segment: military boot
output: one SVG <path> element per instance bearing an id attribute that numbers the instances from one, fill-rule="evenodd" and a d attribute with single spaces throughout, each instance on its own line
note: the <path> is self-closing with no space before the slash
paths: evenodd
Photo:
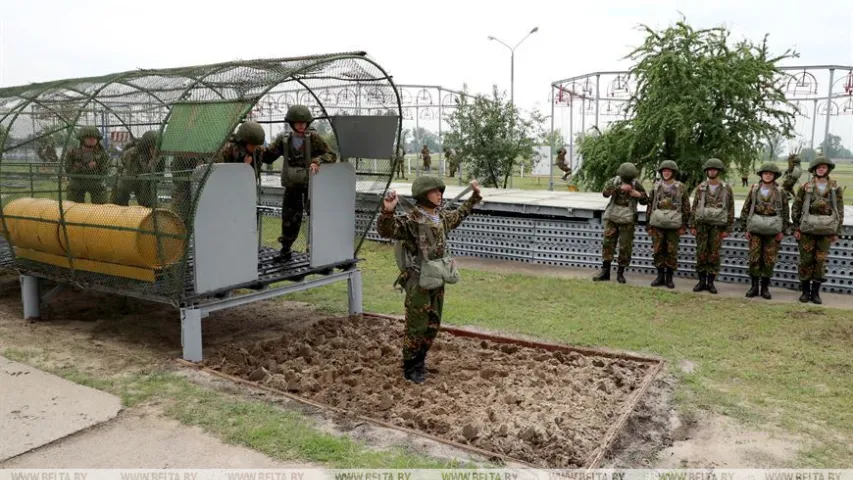
<path id="1" fill-rule="evenodd" d="M 808 303 L 811 298 L 811 281 L 801 281 L 801 289 L 802 293 L 798 300 L 802 303 Z"/>
<path id="2" fill-rule="evenodd" d="M 423 383 L 425 380 L 424 376 L 421 372 L 417 366 L 418 360 L 417 356 L 415 358 L 408 360 L 403 360 L 403 366 L 404 378 L 414 383 L 419 384 Z"/>
<path id="3" fill-rule="evenodd" d="M 625 267 L 623 266 L 618 266 L 617 269 L 617 282 L 621 284 L 625 284 L 626 280 L 624 276 Z"/>
<path id="4" fill-rule="evenodd" d="M 657 277 L 652 281 L 650 285 L 653 287 L 657 287 L 662 285 L 664 284 L 665 270 L 664 268 L 657 268 Z"/>
<path id="5" fill-rule="evenodd" d="M 822 304 L 822 301 L 819 295 L 822 283 L 817 281 L 812 281 L 811 290 L 811 302 L 815 304 Z"/>
<path id="6" fill-rule="evenodd" d="M 770 278 L 761 278 L 761 289 L 760 293 L 761 297 L 768 300 L 772 298 L 771 293 L 770 295 L 769 288 Z"/>
<path id="7" fill-rule="evenodd" d="M 748 298 L 752 298 L 758 295 L 759 291 L 759 277 L 751 276 L 751 288 L 747 292 L 745 296 Z"/>
<path id="8" fill-rule="evenodd" d="M 673 280 L 673 276 L 674 272 L 672 268 L 668 268 L 666 269 L 665 278 L 665 283 L 666 287 L 670 289 L 674 289 L 675 287 Z"/>
<path id="9" fill-rule="evenodd" d="M 716 294 L 719 292 L 716 288 L 714 283 L 716 274 L 708 274 L 707 281 L 707 290 L 712 294 Z"/>
<path id="10" fill-rule="evenodd" d="M 700 292 L 708 288 L 707 280 L 707 274 L 703 272 L 699 272 L 698 275 L 699 280 L 697 284 L 693 287 L 693 292 Z"/>
<path id="11" fill-rule="evenodd" d="M 603 265 L 601 270 L 598 275 L 593 278 L 593 281 L 610 281 L 611 261 L 603 261 Z"/>

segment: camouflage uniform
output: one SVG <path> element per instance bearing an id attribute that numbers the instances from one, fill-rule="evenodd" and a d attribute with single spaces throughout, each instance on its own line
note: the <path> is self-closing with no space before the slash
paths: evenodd
<path id="1" fill-rule="evenodd" d="M 619 247 L 617 262 L 617 282 L 626 283 L 623 270 L 631 264 L 636 221 L 636 204 L 647 205 L 648 196 L 641 183 L 635 179 L 639 173 L 634 165 L 630 163 L 623 163 L 618 169 L 617 176 L 607 183 L 602 193 L 605 198 L 611 198 L 610 205 L 629 207 L 635 212 L 634 221 L 629 224 L 620 224 L 604 219 L 604 231 L 602 249 L 602 271 L 592 280 L 597 281 L 610 281 L 610 269 L 618 241 Z M 622 190 L 624 184 L 631 185 L 633 189 L 640 193 L 640 198 L 633 198 L 630 193 Z"/>
<path id="2" fill-rule="evenodd" d="M 749 299 L 759 294 L 759 281 L 761 282 L 761 298 L 770 299 L 769 282 L 773 275 L 781 240 L 777 240 L 776 236 L 755 234 L 750 233 L 748 256 L 749 272 L 751 279 L 751 287 L 746 295 Z M 788 194 L 775 182 L 768 184 L 762 182 L 751 186 L 743 205 L 740 217 L 742 230 L 747 231 L 749 216 L 757 191 L 758 198 L 754 208 L 754 214 L 765 216 L 782 215 L 782 236 L 790 230 L 790 222 L 788 202 Z M 777 180 L 782 173 L 776 165 L 768 163 L 762 166 L 757 173 L 761 179 L 763 172 L 772 172 Z M 763 195 L 760 191 L 762 184 L 770 189 L 767 195 Z"/>
<path id="3" fill-rule="evenodd" d="M 93 204 L 105 204 L 108 199 L 104 177 L 108 173 L 109 163 L 109 157 L 100 142 L 102 133 L 95 127 L 84 127 L 79 133 L 80 146 L 70 149 L 65 155 L 65 167 L 66 173 L 71 174 L 67 187 L 67 200 L 81 203 L 85 202 L 87 192 L 89 193 Z M 92 148 L 86 147 L 83 143 L 85 138 L 97 138 L 99 142 Z M 94 167 L 90 166 L 92 162 L 96 163 Z M 81 178 L 74 175 L 81 175 L 86 177 Z"/>
<path id="4" fill-rule="evenodd" d="M 801 160 L 795 153 L 788 156 L 788 167 L 783 177 L 782 188 L 787 191 L 790 196 L 794 196 L 794 189 L 802 173 L 800 166 Z"/>
<path id="5" fill-rule="evenodd" d="M 656 279 L 652 282 L 652 286 L 665 285 L 669 288 L 674 288 L 673 275 L 678 266 L 678 250 L 681 231 L 686 230 L 691 212 L 689 193 L 685 185 L 676 180 L 678 173 L 678 168 L 676 162 L 669 160 L 664 160 L 657 171 L 668 169 L 673 171 L 672 183 L 667 183 L 662 180 L 655 184 L 647 205 L 646 219 L 648 223 L 656 208 L 663 210 L 680 210 L 682 218 L 682 229 L 662 229 L 648 226 L 648 233 L 652 239 L 653 261 L 658 273 Z"/>
<path id="6" fill-rule="evenodd" d="M 47 163 L 58 163 L 58 159 L 54 145 L 50 141 L 41 140 L 37 149 L 37 154 L 42 162 Z"/>
<path id="7" fill-rule="evenodd" d="M 699 282 L 692 291 L 697 292 L 708 289 L 712 294 L 718 293 L 714 284 L 715 277 L 719 272 L 721 264 L 720 253 L 722 245 L 723 234 L 730 235 L 733 229 L 734 219 L 734 196 L 731 186 L 723 182 L 713 183 L 709 180 L 705 180 L 694 190 L 689 227 L 696 230 L 696 271 L 699 277 Z M 696 219 L 702 198 L 704 198 L 704 207 L 721 209 L 727 212 L 726 225 L 715 225 Z M 718 173 L 718 178 L 723 175 L 725 168 L 724 164 L 718 159 L 709 159 L 705 164 L 703 170 L 716 169 Z"/>
<path id="8" fill-rule="evenodd" d="M 816 177 L 815 170 L 820 165 L 827 165 L 828 168 L 824 190 L 818 189 L 817 177 L 800 186 L 792 207 L 792 223 L 798 232 L 803 218 L 804 203 L 808 192 L 811 195 L 808 214 L 813 215 L 829 215 L 833 214 L 833 208 L 831 195 L 835 195 L 835 213 L 838 219 L 838 231 L 833 235 L 821 235 L 800 233 L 799 243 L 799 277 L 801 282 L 802 294 L 799 300 L 804 303 L 810 301 L 818 304 L 822 303 L 819 294 L 821 286 L 826 280 L 825 275 L 826 263 L 834 236 L 838 237 L 842 235 L 844 215 L 843 190 L 836 181 L 829 178 L 829 173 L 834 167 L 834 163 L 822 155 L 812 161 L 808 169 Z"/>
<path id="9" fill-rule="evenodd" d="M 561 179 L 565 181 L 571 174 L 571 169 L 568 164 L 566 156 L 568 151 L 564 148 L 561 148 L 558 152 L 556 163 L 559 169 L 565 172 Z"/>
<path id="10" fill-rule="evenodd" d="M 132 192 L 135 196 L 139 205 L 152 208 L 156 205 L 157 185 L 155 180 L 142 178 L 140 176 L 155 173 L 161 173 L 164 167 L 163 160 L 151 149 L 157 149 L 157 131 L 150 131 L 143 135 L 139 142 L 124 150 L 120 158 L 120 164 L 117 176 L 118 180 L 116 186 L 112 189 L 110 202 L 114 204 L 127 206 Z"/>
<path id="11" fill-rule="evenodd" d="M 403 149 L 399 148 L 397 152 L 396 159 L 397 164 L 396 165 L 397 178 L 405 178 L 405 153 Z"/>
<path id="12" fill-rule="evenodd" d="M 421 153 L 423 164 L 423 168 L 426 172 L 431 170 L 431 159 L 430 152 L 427 146 L 424 145 Z"/>
<path id="13" fill-rule="evenodd" d="M 429 260 L 444 258 L 448 233 L 459 226 L 466 217 L 471 214 L 474 206 L 482 200 L 481 196 L 475 193 L 460 207 L 452 210 L 441 208 L 436 209 L 437 219 L 431 219 L 422 208 L 414 209 L 406 215 L 395 216 L 393 212 L 382 211 L 377 220 L 376 232 L 383 237 L 402 241 L 405 248 L 413 258 L 420 259 L 422 245 Z M 405 337 L 402 351 L 404 371 L 409 379 L 413 373 L 419 373 L 421 382 L 425 373 L 425 358 L 440 328 L 444 295 L 444 286 L 429 291 L 420 287 L 418 270 L 413 268 L 403 272 L 397 280 L 405 289 Z M 426 193 L 436 188 L 444 192 L 444 182 L 438 177 L 424 176 L 416 179 L 412 186 L 413 194 L 420 204 L 424 204 Z M 431 234 L 423 233 L 424 228 L 431 229 Z"/>
<path id="14" fill-rule="evenodd" d="M 448 167 L 449 171 L 449 175 L 452 179 L 456 174 L 459 168 L 459 163 L 457 154 L 451 149 L 445 149 L 445 153 Z M 461 177 L 461 172 L 459 172 L 459 173 Z"/>
<path id="15" fill-rule="evenodd" d="M 309 164 L 332 163 L 336 162 L 337 158 L 320 134 L 314 130 L 306 129 L 303 137 L 295 132 L 280 134 L 263 153 L 263 163 L 272 163 L 282 156 L 285 160 L 282 170 L 282 185 L 285 189 L 282 206 L 281 235 L 278 240 L 282 244 L 280 260 L 290 260 L 292 246 L 298 238 L 302 223 L 304 209 L 310 211 L 308 195 Z M 295 105 L 289 109 L 285 119 L 290 123 L 301 122 L 309 124 L 314 120 L 306 106 Z"/>

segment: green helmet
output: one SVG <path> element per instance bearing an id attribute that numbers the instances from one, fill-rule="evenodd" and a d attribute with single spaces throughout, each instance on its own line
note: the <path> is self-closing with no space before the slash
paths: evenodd
<path id="1" fill-rule="evenodd" d="M 627 162 L 620 165 L 617 170 L 617 174 L 623 181 L 628 182 L 632 181 L 639 176 L 639 171 L 633 163 Z"/>
<path id="2" fill-rule="evenodd" d="M 703 171 L 707 171 L 709 169 L 716 169 L 722 173 L 727 169 L 721 160 L 716 158 L 710 158 L 704 162 L 703 167 Z"/>
<path id="3" fill-rule="evenodd" d="M 285 121 L 289 123 L 300 122 L 311 123 L 314 119 L 310 111 L 307 106 L 301 105 L 291 105 L 288 110 L 285 117 Z"/>
<path id="4" fill-rule="evenodd" d="M 247 144 L 258 145 L 263 145 L 265 138 L 265 132 L 263 128 L 259 123 L 252 121 L 248 121 L 242 124 L 241 124 L 237 131 L 236 135 L 238 139 Z"/>
<path id="5" fill-rule="evenodd" d="M 81 141 L 86 138 L 95 138 L 99 140 L 103 139 L 100 131 L 97 127 L 91 126 L 86 126 L 81 128 L 78 132 L 77 137 Z"/>
<path id="6" fill-rule="evenodd" d="M 828 165 L 828 172 L 830 172 L 836 167 L 833 161 L 824 155 L 819 155 L 810 162 L 808 170 L 813 174 L 818 166 L 823 165 Z"/>
<path id="7" fill-rule="evenodd" d="M 779 167 L 774 163 L 764 163 L 756 172 L 760 177 L 763 172 L 770 172 L 774 173 L 776 179 L 782 174 L 782 173 Z"/>
<path id="8" fill-rule="evenodd" d="M 660 163 L 660 164 L 658 168 L 658 172 L 660 172 L 664 169 L 668 169 L 672 170 L 674 174 L 679 172 L 679 170 L 676 162 L 672 160 L 665 160 Z"/>
<path id="9" fill-rule="evenodd" d="M 159 133 L 155 130 L 151 130 L 144 133 L 141 137 L 136 144 L 140 150 L 146 150 L 156 146 L 158 142 L 159 137 Z"/>
<path id="10" fill-rule="evenodd" d="M 443 194 L 445 190 L 445 184 L 441 178 L 433 176 L 422 176 L 415 179 L 412 185 L 412 194 L 415 199 L 420 199 L 426 196 L 427 193 L 435 189 L 439 189 Z"/>

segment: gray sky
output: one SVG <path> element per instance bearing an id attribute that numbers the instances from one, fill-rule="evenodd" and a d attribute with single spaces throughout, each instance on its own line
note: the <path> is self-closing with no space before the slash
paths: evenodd
<path id="1" fill-rule="evenodd" d="M 488 92 L 493 83 L 509 91 L 510 57 L 508 49 L 486 38 L 492 34 L 512 46 L 536 25 L 540 28 L 516 50 L 515 95 L 519 107 L 547 109 L 550 82 L 591 71 L 627 68 L 629 64 L 619 59 L 643 38 L 635 27 L 642 22 L 660 28 L 677 19 L 681 11 L 694 26 L 705 27 L 726 23 L 737 38 L 745 36 L 757 41 L 767 32 L 774 52 L 795 48 L 801 55 L 796 64 L 853 64 L 853 0 L 719 0 L 715 1 L 619 0 L 572 2 L 523 1 L 503 4 L 438 0 L 426 2 L 374 1 L 277 2 L 262 0 L 247 2 L 156 0 L 129 2 L 42 0 L 0 0 L 0 85 L 6 86 L 71 77 L 96 75 L 138 68 L 170 67 L 242 59 L 365 50 L 393 75 L 397 83 L 437 84 L 458 89 L 465 81 L 473 91 Z"/>

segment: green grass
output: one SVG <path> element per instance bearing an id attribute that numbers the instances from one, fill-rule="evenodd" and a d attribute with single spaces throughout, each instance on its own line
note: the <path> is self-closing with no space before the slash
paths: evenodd
<path id="1" fill-rule="evenodd" d="M 198 386 L 178 375 L 156 371 L 107 378 L 95 377 L 71 367 L 49 367 L 39 361 L 46 352 L 8 348 L 2 352 L 7 358 L 36 366 L 74 382 L 112 393 L 120 397 L 125 408 L 148 403 L 162 404 L 165 415 L 191 426 L 197 426 L 229 443 L 254 449 L 276 459 L 287 462 L 311 462 L 335 468 L 466 468 L 471 465 L 431 458 L 400 448 L 385 450 L 371 448 L 346 436 L 339 436 L 321 432 L 310 419 L 299 413 L 283 409 L 264 402 L 247 400 Z"/>
<path id="2" fill-rule="evenodd" d="M 702 296 L 614 284 L 595 284 L 589 281 L 514 274 L 502 274 L 462 269 L 463 281 L 447 288 L 443 320 L 449 324 L 478 326 L 578 345 L 622 349 L 659 355 L 674 365 L 685 359 L 697 364 L 694 373 L 686 374 L 673 367 L 681 382 L 675 397 L 683 412 L 706 410 L 729 415 L 749 424 L 769 423 L 806 436 L 810 444 L 798 463 L 811 466 L 853 466 L 853 440 L 848 436 L 853 430 L 853 355 L 849 354 L 853 336 L 853 316 L 850 311 L 811 307 L 798 304 L 763 304 L 739 299 Z M 403 314 L 403 296 L 391 287 L 397 271 L 390 246 L 367 241 L 361 251 L 365 311 L 392 314 Z M 290 295 L 288 299 L 313 303 L 330 312 L 346 312 L 346 286 L 339 283 Z M 835 435 L 847 435 L 846 442 L 829 439 Z"/>

